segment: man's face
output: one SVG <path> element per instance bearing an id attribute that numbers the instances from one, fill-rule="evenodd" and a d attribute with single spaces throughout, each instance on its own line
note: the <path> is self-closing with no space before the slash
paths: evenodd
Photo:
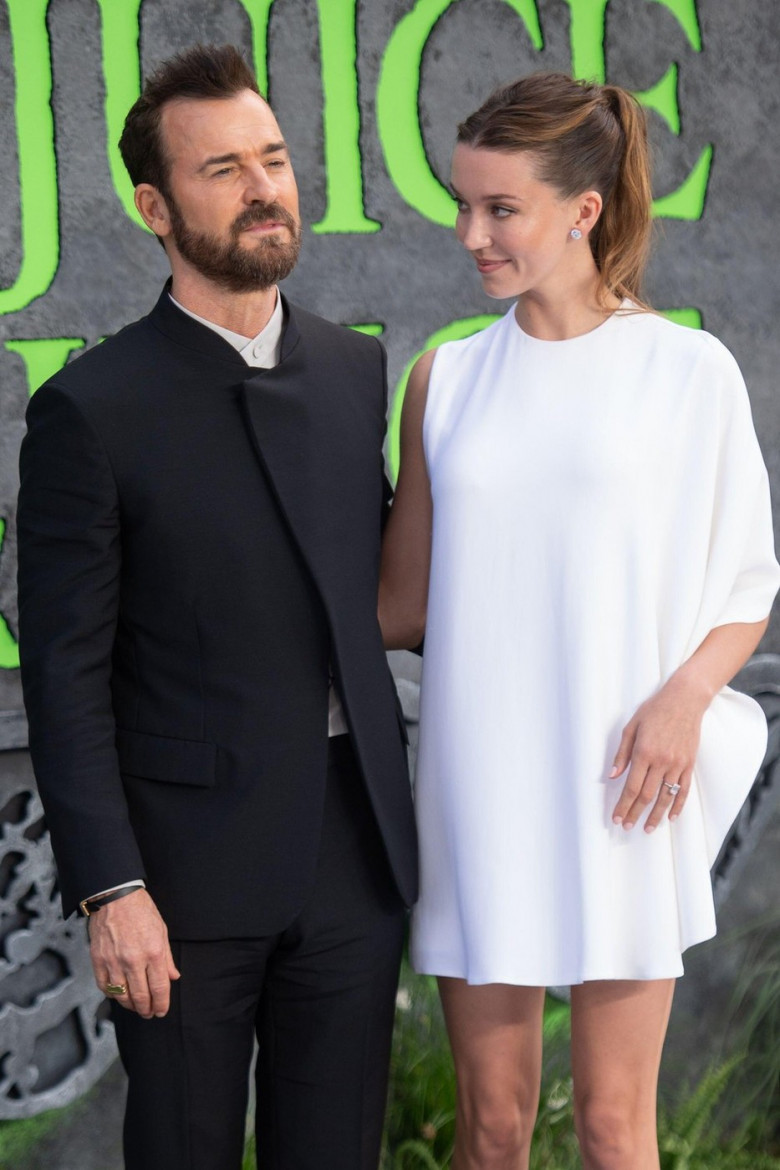
<path id="1" fill-rule="evenodd" d="M 170 217 L 170 242 L 188 265 L 208 280 L 235 293 L 267 289 L 289 274 L 298 259 L 301 237 L 297 189 L 287 149 L 277 123 L 268 105 L 254 92 L 247 90 L 227 99 L 177 99 L 162 109 L 161 134 L 169 161 L 168 190 L 165 197 Z"/>

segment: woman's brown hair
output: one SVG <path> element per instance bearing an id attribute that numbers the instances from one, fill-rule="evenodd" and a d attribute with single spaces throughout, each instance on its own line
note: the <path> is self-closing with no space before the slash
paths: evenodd
<path id="1" fill-rule="evenodd" d="M 538 161 L 538 177 L 556 188 L 567 199 L 587 190 L 597 190 L 603 198 L 603 211 L 588 240 L 600 275 L 599 297 L 604 303 L 609 294 L 628 298 L 645 308 L 640 289 L 649 253 L 652 220 L 650 166 L 645 113 L 630 93 L 616 86 L 576 81 L 562 73 L 536 73 L 501 88 L 458 127 L 458 141 L 472 147 L 505 151 L 531 151 Z"/>

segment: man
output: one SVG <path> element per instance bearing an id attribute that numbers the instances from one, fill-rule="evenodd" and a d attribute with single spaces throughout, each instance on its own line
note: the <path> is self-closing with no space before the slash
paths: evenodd
<path id="1" fill-rule="evenodd" d="M 128 1170 L 233 1170 L 241 1165 L 248 1076 L 255 1032 L 259 1041 L 257 1117 L 260 1167 L 365 1170 L 377 1164 L 405 906 L 416 897 L 416 851 L 401 718 L 375 615 L 380 527 L 386 495 L 381 459 L 385 402 L 384 358 L 378 342 L 325 322 L 285 302 L 275 286 L 294 267 L 300 242 L 297 190 L 283 136 L 242 57 L 232 47 L 195 47 L 162 65 L 128 115 L 121 143 L 141 216 L 165 246 L 173 275 L 152 312 L 60 372 L 32 398 L 22 453 L 19 531 L 21 656 L 33 760 L 57 860 L 66 915 L 80 904 L 87 915 L 95 978 L 111 999 L 120 1051 L 129 1079 L 124 1151 Z"/>

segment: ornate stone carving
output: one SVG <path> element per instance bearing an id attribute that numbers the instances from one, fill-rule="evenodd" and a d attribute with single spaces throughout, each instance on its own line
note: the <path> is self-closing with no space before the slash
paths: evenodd
<path id="1" fill-rule="evenodd" d="M 26 752 L 4 752 L 0 761 L 0 994 L 0 1119 L 26 1118 L 49 1108 L 62 1106 L 86 1091 L 102 1074 L 116 1056 L 113 1028 L 105 1017 L 105 1001 L 94 984 L 85 937 L 85 924 L 74 917 L 62 920 L 50 845 Z"/>

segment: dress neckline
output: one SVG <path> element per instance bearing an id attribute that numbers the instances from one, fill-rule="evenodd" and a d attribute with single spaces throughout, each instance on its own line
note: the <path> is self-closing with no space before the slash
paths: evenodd
<path id="1" fill-rule="evenodd" d="M 516 316 L 516 301 L 505 315 L 510 324 L 522 340 L 540 347 L 569 347 L 584 343 L 600 335 L 613 324 L 616 319 L 624 319 L 628 314 L 627 310 L 634 310 L 636 307 L 630 299 L 624 298 L 620 305 L 607 316 L 604 321 L 587 331 L 569 338 L 559 339 L 545 339 L 539 338 L 525 331 L 519 323 Z"/>

